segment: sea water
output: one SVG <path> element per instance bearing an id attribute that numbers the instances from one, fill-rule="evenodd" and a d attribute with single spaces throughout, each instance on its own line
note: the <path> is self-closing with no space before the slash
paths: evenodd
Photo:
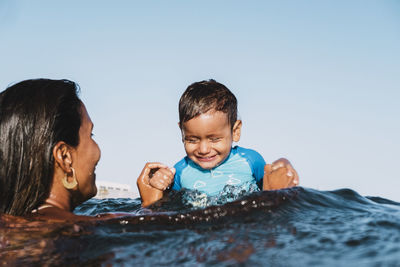
<path id="1" fill-rule="evenodd" d="M 78 214 L 91 215 L 112 212 L 128 213 L 123 217 L 104 221 L 75 223 L 39 222 L 4 215 L 0 217 L 0 264 L 6 266 L 47 265 L 122 266 L 304 266 L 400 266 L 400 203 L 378 197 L 364 197 L 349 189 L 330 191 L 319 191 L 306 188 L 296 188 L 274 191 L 244 193 L 230 190 L 225 200 L 210 199 L 196 191 L 184 191 L 172 193 L 148 209 L 141 208 L 139 199 L 119 199 L 89 200 L 74 211 Z"/>

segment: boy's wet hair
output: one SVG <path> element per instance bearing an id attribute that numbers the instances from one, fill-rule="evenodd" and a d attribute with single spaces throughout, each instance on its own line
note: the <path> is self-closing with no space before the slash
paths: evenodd
<path id="1" fill-rule="evenodd" d="M 227 114 L 231 129 L 233 127 L 237 119 L 237 100 L 233 93 L 228 88 L 222 84 L 211 79 L 190 84 L 181 97 L 179 103 L 179 113 L 180 127 L 182 128 L 184 122 L 186 122 L 197 116 L 208 112 L 208 111 L 213 109 L 217 111 L 221 111 Z"/>

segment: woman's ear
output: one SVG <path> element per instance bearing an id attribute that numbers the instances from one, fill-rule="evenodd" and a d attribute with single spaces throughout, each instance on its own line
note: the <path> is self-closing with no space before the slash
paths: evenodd
<path id="1" fill-rule="evenodd" d="M 66 173 L 70 173 L 71 171 L 72 157 L 71 152 L 71 148 L 64 141 L 60 141 L 54 146 L 53 151 L 53 156 L 55 160 L 55 163 Z"/>
<path id="2" fill-rule="evenodd" d="M 237 120 L 234 125 L 233 128 L 232 133 L 232 137 L 234 142 L 238 142 L 240 140 L 241 134 L 242 121 L 241 120 Z"/>

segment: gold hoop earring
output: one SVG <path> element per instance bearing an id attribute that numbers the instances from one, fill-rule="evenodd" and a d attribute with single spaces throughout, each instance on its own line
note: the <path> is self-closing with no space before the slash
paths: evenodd
<path id="1" fill-rule="evenodd" d="M 68 176 L 66 172 L 65 175 L 63 179 L 62 178 L 62 182 L 65 188 L 70 189 L 71 189 L 75 188 L 78 184 L 76 177 L 74 168 L 71 167 L 72 172 L 73 180 L 72 182 L 68 182 Z"/>

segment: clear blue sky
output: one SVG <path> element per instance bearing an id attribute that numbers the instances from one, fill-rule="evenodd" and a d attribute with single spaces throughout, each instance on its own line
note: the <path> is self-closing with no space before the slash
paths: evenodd
<path id="1" fill-rule="evenodd" d="M 323 190 L 351 188 L 363 195 L 374 195 L 400 201 L 400 155 L 400 1 L 336 0 L 330 1 L 104 1 L 0 0 L 0 86 L 3 91 L 10 84 L 29 78 L 68 78 L 80 84 L 82 97 L 95 124 L 95 137 L 102 149 L 102 158 L 97 169 L 97 179 L 130 184 L 136 190 L 136 179 L 146 161 L 158 161 L 172 165 L 185 155 L 177 125 L 178 119 L 177 103 L 184 89 L 192 82 L 212 78 L 227 85 L 239 99 L 239 112 L 244 124 L 240 145 L 260 151 L 268 163 L 280 157 L 287 157 L 299 172 L 302 186 Z"/>

